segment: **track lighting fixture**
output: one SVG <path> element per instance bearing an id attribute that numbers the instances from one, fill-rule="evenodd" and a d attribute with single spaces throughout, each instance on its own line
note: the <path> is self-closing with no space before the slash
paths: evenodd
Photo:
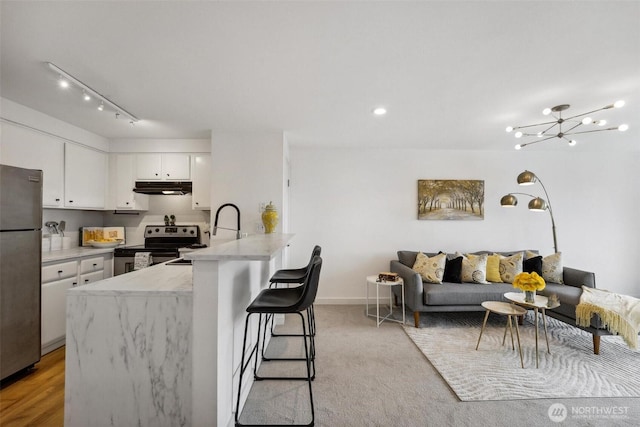
<path id="1" fill-rule="evenodd" d="M 105 105 L 107 106 L 116 112 L 116 119 L 121 115 L 126 116 L 132 124 L 140 120 L 132 114 L 92 88 L 60 68 L 51 62 L 47 62 L 48 67 L 58 74 L 60 76 L 59 85 L 64 88 L 69 88 L 72 84 L 83 91 L 83 99 L 88 102 L 93 98 L 100 100 L 100 105 L 96 108 L 100 111 L 104 111 Z"/>
<path id="2" fill-rule="evenodd" d="M 527 137 L 536 137 L 540 139 L 516 145 L 514 149 L 518 150 L 527 146 L 555 138 L 566 140 L 570 146 L 575 146 L 578 141 L 569 137 L 574 135 L 588 133 L 613 130 L 624 131 L 628 130 L 628 125 L 624 124 L 616 127 L 611 127 L 603 128 L 607 124 L 606 120 L 594 120 L 589 115 L 604 110 L 614 108 L 620 108 L 625 105 L 625 101 L 620 100 L 595 110 L 565 118 L 561 117 L 563 112 L 570 108 L 570 104 L 563 104 L 555 106 L 551 108 L 545 108 L 542 112 L 543 115 L 551 115 L 556 120 L 529 125 L 521 126 L 508 126 L 505 131 L 509 133 L 515 131 L 514 135 L 516 138 Z M 544 126 L 544 129 L 533 133 L 522 132 L 520 129 L 540 127 Z M 576 131 L 574 130 L 583 125 L 585 126 L 594 125 L 599 127 L 595 129 Z M 564 125 L 569 128 L 563 128 Z"/>

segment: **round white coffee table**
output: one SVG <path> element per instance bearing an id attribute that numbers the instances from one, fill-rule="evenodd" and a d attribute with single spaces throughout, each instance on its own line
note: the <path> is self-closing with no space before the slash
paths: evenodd
<path id="1" fill-rule="evenodd" d="M 387 320 L 400 323 L 405 324 L 405 311 L 404 307 L 405 303 L 404 294 L 404 283 L 402 278 L 400 277 L 395 281 L 379 281 L 378 275 L 372 275 L 366 277 L 366 316 L 373 316 L 373 314 L 369 314 L 369 289 L 370 285 L 376 285 L 376 312 L 375 316 L 378 328 L 384 320 Z M 392 293 L 391 288 L 394 286 L 401 286 L 401 293 L 402 303 L 401 307 L 402 313 L 402 321 L 391 318 L 390 317 L 393 313 L 393 308 Z M 380 318 L 380 299 L 379 290 L 380 286 L 385 286 L 389 288 L 389 313 L 384 317 Z"/>
<path id="2" fill-rule="evenodd" d="M 478 341 L 475 349 L 478 350 L 479 344 L 487 322 L 488 317 L 491 312 L 501 315 L 507 315 L 507 323 L 505 326 L 505 330 L 503 338 L 503 346 L 505 342 L 507 329 L 508 327 L 511 333 L 512 349 L 515 349 L 514 346 L 512 324 L 512 316 L 521 316 L 527 313 L 524 308 L 509 303 L 496 301 L 486 301 L 481 304 L 486 310 L 485 316 Z M 517 320 L 514 320 L 518 344 L 518 348 L 521 362 L 521 367 L 524 368 L 523 357 L 520 342 L 519 328 Z"/>
<path id="3" fill-rule="evenodd" d="M 505 298 L 522 307 L 534 310 L 535 318 L 535 337 L 536 359 L 536 369 L 539 365 L 538 346 L 539 334 L 539 324 L 538 319 L 539 309 L 541 312 L 543 321 L 547 350 L 550 355 L 550 350 L 547 332 L 546 313 L 546 308 L 557 308 L 560 304 L 556 303 L 549 307 L 549 301 L 547 297 L 535 294 L 534 302 L 530 303 L 524 301 L 525 296 L 524 292 L 509 292 L 504 294 Z"/>

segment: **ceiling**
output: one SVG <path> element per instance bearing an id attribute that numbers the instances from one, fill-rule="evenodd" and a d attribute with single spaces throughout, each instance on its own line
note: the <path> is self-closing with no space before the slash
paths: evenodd
<path id="1" fill-rule="evenodd" d="M 624 98 L 625 108 L 607 110 L 596 115 L 614 125 L 628 123 L 628 132 L 605 132 L 582 135 L 576 148 L 556 139 L 529 147 L 524 150 L 640 150 L 640 1 L 505 1 L 329 2 L 105 1 L 1 1 L 0 96 L 108 138 L 208 138 L 211 132 L 286 132 L 291 145 L 488 150 L 512 150 L 517 141 L 503 130 L 509 125 L 522 125 L 546 121 L 541 109 L 559 104 L 572 104 L 564 116 L 590 111 Z M 80 91 L 62 91 L 56 84 L 58 76 L 44 64 L 51 61 L 141 119 L 135 127 L 80 100 Z M 382 104 L 389 110 L 385 117 L 373 117 L 371 110 Z"/>

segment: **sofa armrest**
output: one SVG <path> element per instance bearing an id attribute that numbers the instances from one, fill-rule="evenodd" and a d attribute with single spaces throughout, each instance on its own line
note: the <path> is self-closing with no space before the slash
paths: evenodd
<path id="1" fill-rule="evenodd" d="M 390 263 L 390 271 L 396 273 L 403 278 L 405 293 L 405 305 L 414 312 L 423 305 L 423 294 L 424 290 L 421 276 L 412 269 L 403 264 L 397 260 L 392 260 Z"/>
<path id="2" fill-rule="evenodd" d="M 595 281 L 595 275 L 594 273 L 568 267 L 563 267 L 563 279 L 565 284 L 571 286 L 581 288 L 582 286 L 586 286 L 592 288 L 596 288 Z"/>

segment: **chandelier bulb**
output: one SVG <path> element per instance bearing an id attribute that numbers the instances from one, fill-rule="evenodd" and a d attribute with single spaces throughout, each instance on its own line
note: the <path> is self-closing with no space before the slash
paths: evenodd
<path id="1" fill-rule="evenodd" d="M 523 135 L 523 133 L 519 131 L 517 132 L 513 135 L 517 138 L 521 138 Z"/>
<path id="2" fill-rule="evenodd" d="M 542 112 L 543 116 L 544 114 L 545 116 L 550 114 L 552 110 L 550 109 L 552 108 L 545 108 Z"/>
<path id="3" fill-rule="evenodd" d="M 593 121 L 594 120 L 590 117 L 585 117 L 584 119 L 583 117 L 582 124 L 587 125 L 592 123 Z"/>
<path id="4" fill-rule="evenodd" d="M 515 144 L 515 149 L 518 150 L 519 150 L 523 147 L 522 146 L 521 144 L 517 144 L 516 146 Z"/>
<path id="5" fill-rule="evenodd" d="M 626 124 L 621 124 L 618 128 L 619 131 L 623 132 L 627 130 L 628 130 L 629 126 Z"/>
<path id="6" fill-rule="evenodd" d="M 104 109 L 104 105 L 102 101 L 101 103 L 98 107 L 99 112 L 100 111 L 103 111 Z"/>
<path id="7" fill-rule="evenodd" d="M 618 100 L 613 104 L 614 106 L 614 108 L 620 108 L 624 106 L 625 105 L 625 101 L 623 100 Z"/>
<path id="8" fill-rule="evenodd" d="M 90 95 L 88 95 L 84 90 L 83 92 L 83 99 L 86 101 L 90 101 L 91 99 Z"/>
<path id="9" fill-rule="evenodd" d="M 577 143 L 577 141 L 575 140 L 570 140 L 568 144 L 570 146 L 575 146 Z"/>
<path id="10" fill-rule="evenodd" d="M 603 126 L 607 124 L 607 121 L 605 120 L 599 120 L 593 123 L 597 124 L 599 126 Z"/>
<path id="11" fill-rule="evenodd" d="M 60 87 L 64 89 L 68 88 L 69 86 L 69 82 L 61 76 L 60 75 L 59 83 Z"/>
<path id="12" fill-rule="evenodd" d="M 506 132 L 508 133 L 513 131 L 515 129 L 511 126 L 509 126 L 506 128 Z"/>

